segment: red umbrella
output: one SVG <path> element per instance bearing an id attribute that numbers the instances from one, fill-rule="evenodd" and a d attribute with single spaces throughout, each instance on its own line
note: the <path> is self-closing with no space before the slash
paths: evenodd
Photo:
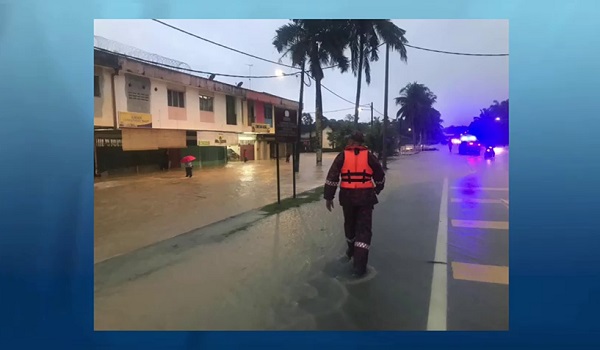
<path id="1" fill-rule="evenodd" d="M 181 159 L 181 163 L 187 163 L 192 162 L 197 159 L 193 156 L 189 155 L 190 156 L 186 156 Z"/>

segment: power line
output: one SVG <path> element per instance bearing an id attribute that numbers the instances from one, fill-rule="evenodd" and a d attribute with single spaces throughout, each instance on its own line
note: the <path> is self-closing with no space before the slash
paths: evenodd
<path id="1" fill-rule="evenodd" d="M 209 43 L 226 49 L 237 53 L 263 61 L 274 64 L 290 68 L 297 69 L 299 68 L 295 67 L 271 60 L 267 59 L 254 55 L 245 52 L 211 40 L 205 38 L 172 25 L 156 19 L 151 20 L 180 32 L 191 36 Z M 321 85 L 323 88 L 339 98 L 349 103 L 355 104 L 334 92 L 322 84 Z M 326 67 L 325 69 L 334 67 L 336 66 Z M 311 78 L 309 74 L 305 72 L 308 77 Z"/>
<path id="2" fill-rule="evenodd" d="M 354 109 L 353 107 L 351 108 L 347 108 L 335 110 L 326 111 L 322 112 L 324 114 L 329 113 L 333 113 L 337 112 L 346 111 Z M 310 114 L 316 113 L 316 111 L 311 111 L 313 112 L 304 112 Z"/>
<path id="3" fill-rule="evenodd" d="M 500 57 L 509 56 L 509 54 L 507 53 L 494 54 L 482 53 L 469 53 L 457 52 L 438 50 L 425 48 L 411 45 L 407 44 L 404 44 L 404 46 L 409 47 L 415 49 L 432 52 L 446 54 L 454 55 L 469 56 L 490 57 Z"/>
<path id="4" fill-rule="evenodd" d="M 151 20 L 168 27 L 199 39 L 212 44 L 232 51 L 244 55 L 260 60 L 274 64 L 290 68 L 297 69 L 299 68 L 279 62 L 267 59 L 251 54 L 245 52 L 211 40 L 200 36 L 177 27 L 156 19 Z M 448 51 L 426 48 L 408 44 L 404 44 L 404 46 L 415 49 L 431 52 L 444 54 L 468 56 L 489 57 L 505 57 L 510 55 L 507 53 L 492 54 L 486 53 L 469 53 Z M 321 68 L 323 69 L 329 69 L 339 67 L 336 65 L 331 66 Z M 377 47 L 381 47 L 385 45 L 384 42 Z"/>
<path id="5" fill-rule="evenodd" d="M 470 53 L 458 52 L 439 50 L 426 48 L 412 45 L 408 44 L 404 44 L 404 46 L 415 49 L 420 50 L 437 53 L 466 56 L 490 57 L 505 57 L 510 55 L 507 53 L 494 54 L 482 53 Z M 323 67 L 323 69 L 328 69 L 337 68 L 339 65 L 331 65 L 333 66 Z M 379 48 L 385 45 L 385 43 L 381 43 L 378 47 Z"/>
<path id="6" fill-rule="evenodd" d="M 267 59 L 254 55 L 245 52 L 219 43 L 205 38 L 177 27 L 156 19 L 151 20 L 158 23 L 183 33 L 204 41 L 209 43 L 232 51 L 250 57 L 263 61 L 283 66 L 290 68 L 298 69 L 298 68 L 275 61 Z"/>
<path id="7" fill-rule="evenodd" d="M 184 68 L 162 63 L 140 58 L 104 49 L 98 47 L 94 47 L 94 49 L 99 51 L 108 53 L 122 57 L 154 65 L 172 69 L 177 70 L 197 73 L 202 74 L 212 75 L 225 77 L 242 78 L 262 79 L 273 78 L 279 78 L 283 76 L 294 76 L 298 73 L 283 73 L 280 75 L 265 75 L 257 76 L 241 75 L 237 75 L 222 73 L 218 73 L 206 71 Z"/>
<path id="8" fill-rule="evenodd" d="M 328 113 L 332 113 L 344 111 L 354 110 L 354 107 L 350 107 L 348 108 L 347 108 L 335 110 L 325 111 L 321 113 L 325 114 Z M 304 112 L 307 113 L 311 113 L 309 114 L 316 113 L 316 111 L 315 111 L 311 111 L 313 112 Z M 368 105 L 364 105 L 362 106 L 366 106 Z"/>
<path id="9" fill-rule="evenodd" d="M 322 84 L 321 83 L 321 87 L 329 92 L 335 96 L 349 103 L 354 105 L 355 103 L 356 102 L 352 102 L 336 93 Z"/>
<path id="10" fill-rule="evenodd" d="M 231 51 L 266 62 L 290 68 L 297 69 L 298 68 L 278 62 L 260 57 L 231 47 L 200 36 L 177 27 L 164 22 L 157 19 L 151 19 L 153 21 L 170 28 L 198 39 Z M 322 84 L 321 83 L 321 87 L 328 91 L 337 97 L 349 103 L 354 104 L 354 103 L 334 92 Z M 334 68 L 335 66 L 325 67 L 324 69 Z M 306 71 L 305 73 L 310 79 L 311 77 Z"/>
<path id="11" fill-rule="evenodd" d="M 336 93 L 332 90 L 325 86 L 326 85 L 321 84 L 321 87 L 329 92 L 335 96 L 353 105 L 356 103 L 354 102 L 353 102 L 343 97 Z M 305 71 L 305 73 L 309 79 L 315 79 L 307 73 Z M 359 105 L 359 107 L 364 107 L 371 106 L 368 104 L 362 104 L 364 105 Z"/>
<path id="12" fill-rule="evenodd" d="M 154 21 L 162 25 L 204 41 L 231 51 L 266 62 L 294 69 L 299 69 L 293 66 L 254 55 L 231 47 L 200 36 L 177 27 L 156 19 L 151 19 Z M 507 56 L 510 54 L 491 54 L 471 53 L 455 52 L 432 49 L 406 44 L 404 46 L 415 49 L 431 52 L 445 54 L 466 56 L 491 57 Z M 341 99 L 351 104 L 355 103 L 341 96 L 325 86 L 321 83 L 321 87 Z M 336 65 L 331 66 L 321 68 L 323 69 L 329 69 L 339 67 Z M 294 75 L 295 73 L 283 74 L 286 76 Z M 276 76 L 265 76 L 265 78 L 278 77 Z M 385 43 L 381 43 L 378 47 L 385 45 Z M 243 76 L 233 76 L 236 77 L 240 77 L 249 78 Z M 311 76 L 305 72 L 309 78 Z M 228 75 L 220 75 L 224 77 Z"/>

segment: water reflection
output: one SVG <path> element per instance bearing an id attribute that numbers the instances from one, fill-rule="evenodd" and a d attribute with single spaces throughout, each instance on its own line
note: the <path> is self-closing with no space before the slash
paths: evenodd
<path id="1" fill-rule="evenodd" d="M 251 166 L 247 167 L 242 167 L 240 170 L 240 181 L 243 182 L 251 182 L 255 180 L 255 175 L 256 171 L 254 166 Z"/>
<path id="2" fill-rule="evenodd" d="M 460 183 L 460 187 L 462 188 L 462 192 L 464 195 L 471 196 L 475 195 L 476 191 L 480 187 L 478 178 L 474 175 L 470 175 L 463 178 Z"/>

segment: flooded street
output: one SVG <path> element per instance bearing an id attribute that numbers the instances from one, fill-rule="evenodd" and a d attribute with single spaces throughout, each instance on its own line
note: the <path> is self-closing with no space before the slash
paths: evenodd
<path id="1" fill-rule="evenodd" d="M 319 191 L 308 192 L 299 207 L 291 207 L 285 202 L 281 212 L 252 211 L 96 264 L 95 271 L 95 330 L 426 330 L 428 322 L 430 298 L 441 290 L 432 280 L 437 233 L 440 229 L 440 198 L 448 197 L 451 217 L 463 220 L 488 218 L 507 220 L 507 208 L 500 200 L 480 200 L 484 188 L 507 188 L 508 153 L 491 163 L 438 151 L 406 157 L 390 162 L 386 187 L 374 212 L 373 239 L 368 277 L 361 280 L 350 279 L 351 264 L 340 259 L 345 249 L 341 208 L 337 204 L 332 214 L 326 211 Z M 508 328 L 508 282 L 469 276 L 469 267 L 476 263 L 506 264 L 508 235 L 502 230 L 479 231 L 450 224 L 444 228 L 449 234 L 448 290 L 442 291 L 448 295 L 448 328 L 462 330 L 481 329 L 500 330 Z M 468 207 L 457 206 L 456 196 L 470 203 Z M 472 192 L 457 191 L 468 182 Z M 459 271 L 452 268 L 467 262 L 471 264 Z M 449 188 L 442 186 L 447 179 Z"/>
<path id="2" fill-rule="evenodd" d="M 114 328 L 157 329 L 268 329 L 293 328 L 298 320 L 311 320 L 298 306 L 298 300 L 314 296 L 318 292 L 306 282 L 312 273 L 337 254 L 344 242 L 340 240 L 339 218 L 325 218 L 315 210 L 319 203 L 313 205 L 296 208 L 265 218 L 246 230 L 233 234 L 225 240 L 202 244 L 170 258 L 167 265 L 146 276 L 142 276 L 129 283 L 117 284 L 104 289 L 96 295 L 96 302 L 101 308 L 96 314 L 96 329 Z"/>
<path id="3" fill-rule="evenodd" d="M 276 172 L 275 160 L 271 161 L 255 161 L 246 163 L 232 162 L 225 167 L 202 169 L 195 169 L 193 179 L 185 178 L 184 169 L 167 172 L 102 180 L 95 184 L 94 212 L 95 216 L 95 263 L 99 262 L 219 221 L 277 201 Z M 302 154 L 300 164 L 301 170 L 297 177 L 297 193 L 312 189 L 323 184 L 325 174 L 336 154 L 324 152 L 322 168 L 315 167 L 315 154 Z M 281 168 L 281 197 L 292 197 L 292 165 L 282 160 L 280 164 Z"/>

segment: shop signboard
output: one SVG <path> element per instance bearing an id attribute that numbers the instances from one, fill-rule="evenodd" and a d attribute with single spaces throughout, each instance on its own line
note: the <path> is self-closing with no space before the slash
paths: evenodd
<path id="1" fill-rule="evenodd" d="M 118 114 L 119 124 L 119 128 L 152 128 L 152 115 L 145 113 L 120 112 L 119 112 Z"/>
<path id="2" fill-rule="evenodd" d="M 96 138 L 96 143 L 97 147 L 122 147 L 122 141 L 121 139 L 107 138 Z"/>
<path id="3" fill-rule="evenodd" d="M 259 133 L 272 133 L 272 129 L 270 125 L 268 124 L 257 123 L 253 123 L 252 126 L 252 132 Z"/>
<path id="4" fill-rule="evenodd" d="M 298 134 L 297 136 L 298 129 L 296 115 L 295 111 L 284 110 L 283 113 L 275 113 L 275 137 L 277 142 L 282 143 L 296 143 Z"/>
<path id="5" fill-rule="evenodd" d="M 201 131 L 197 133 L 197 144 L 200 146 L 229 146 L 238 144 L 238 135 L 233 133 L 208 132 Z"/>

